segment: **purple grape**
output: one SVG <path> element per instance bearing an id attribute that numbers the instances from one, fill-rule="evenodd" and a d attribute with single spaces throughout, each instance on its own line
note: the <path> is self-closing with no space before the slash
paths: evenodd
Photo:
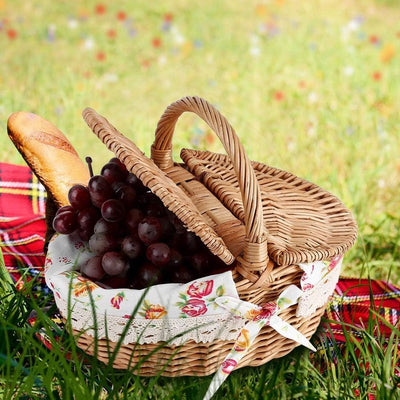
<path id="1" fill-rule="evenodd" d="M 102 257 L 97 255 L 89 259 L 86 263 L 81 266 L 81 273 L 85 276 L 93 280 L 102 280 L 106 274 L 104 270 L 101 265 Z"/>
<path id="2" fill-rule="evenodd" d="M 94 233 L 107 233 L 111 235 L 117 236 L 120 233 L 121 229 L 121 225 L 117 222 L 111 222 L 107 221 L 103 218 L 99 218 L 94 227 Z"/>
<path id="3" fill-rule="evenodd" d="M 125 172 L 121 169 L 120 165 L 114 162 L 109 162 L 102 167 L 101 171 L 101 175 L 111 184 L 114 182 L 120 182 L 124 181 L 126 176 Z"/>
<path id="4" fill-rule="evenodd" d="M 139 222 L 144 218 L 144 215 L 142 211 L 136 208 L 133 208 L 128 211 L 126 216 L 125 223 L 126 226 L 128 231 L 133 233 L 137 233 L 138 227 Z"/>
<path id="5" fill-rule="evenodd" d="M 170 259 L 166 266 L 169 270 L 171 270 L 179 266 L 182 266 L 183 264 L 183 258 L 180 252 L 175 249 L 172 249 L 171 247 L 170 258 Z"/>
<path id="6" fill-rule="evenodd" d="M 87 187 L 81 184 L 76 184 L 69 189 L 68 195 L 68 199 L 72 207 L 76 210 L 81 210 L 90 206 L 91 204 L 91 200 L 89 191 Z"/>
<path id="7" fill-rule="evenodd" d="M 148 246 L 146 250 L 146 256 L 149 261 L 153 264 L 158 267 L 162 267 L 166 265 L 170 260 L 171 254 L 171 250 L 167 244 L 160 242 L 156 242 L 158 243 L 153 243 Z"/>
<path id="8" fill-rule="evenodd" d="M 115 189 L 116 198 L 120 200 L 124 205 L 127 209 L 134 207 L 136 203 L 136 192 L 134 188 L 128 185 L 124 184 L 119 186 Z"/>
<path id="9" fill-rule="evenodd" d="M 99 218 L 99 214 L 98 209 L 92 206 L 90 206 L 78 212 L 77 219 L 79 227 L 83 230 L 93 231 L 95 225 Z"/>
<path id="10" fill-rule="evenodd" d="M 118 242 L 115 236 L 107 233 L 95 233 L 90 237 L 89 242 L 89 248 L 92 252 L 96 254 L 96 255 L 103 254 L 108 251 L 117 250 L 118 246 Z"/>
<path id="11" fill-rule="evenodd" d="M 104 254 L 102 258 L 101 264 L 104 270 L 108 275 L 112 276 L 121 275 L 125 274 L 128 270 L 129 264 L 126 258 L 122 253 L 115 251 L 109 251 Z"/>
<path id="12" fill-rule="evenodd" d="M 125 207 L 121 201 L 116 199 L 110 199 L 103 202 L 103 203 L 101 207 L 101 214 L 104 219 L 109 222 L 119 222 L 125 217 L 126 213 Z"/>
<path id="13" fill-rule="evenodd" d="M 137 193 L 141 193 L 145 191 L 146 191 L 146 187 L 143 184 L 137 177 L 137 176 L 132 173 L 129 173 L 126 178 L 125 181 L 128 185 L 132 186 L 136 191 Z"/>
<path id="14" fill-rule="evenodd" d="M 210 256 L 205 252 L 199 252 L 191 255 L 189 259 L 190 259 L 191 270 L 199 276 L 204 275 L 206 275 L 210 267 Z"/>
<path id="15" fill-rule="evenodd" d="M 138 227 L 138 234 L 140 239 L 145 245 L 149 245 L 158 241 L 162 234 L 162 227 L 160 222 L 158 218 L 149 216 L 144 218 L 139 222 Z"/>
<path id="16" fill-rule="evenodd" d="M 64 211 L 64 212 L 57 214 L 53 220 L 53 228 L 57 233 L 64 234 L 70 234 L 75 231 L 78 227 L 77 217 L 76 213 L 75 213 L 71 211 Z"/>
<path id="17" fill-rule="evenodd" d="M 142 254 L 143 250 L 143 245 L 141 241 L 136 237 L 131 235 L 132 236 L 128 236 L 123 239 L 121 245 L 121 249 L 124 254 L 131 259 L 134 259 L 138 257 Z"/>
<path id="18" fill-rule="evenodd" d="M 162 281 L 162 275 L 160 270 L 154 265 L 148 262 L 149 263 L 144 263 L 139 269 L 137 273 L 136 280 L 137 278 L 137 284 L 142 288 L 149 287 L 147 286 L 158 284 Z"/>
<path id="19" fill-rule="evenodd" d="M 186 283 L 196 278 L 195 274 L 192 273 L 186 266 L 182 265 L 178 265 L 173 270 L 169 271 L 169 275 L 168 275 L 171 282 L 178 283 Z"/>
<path id="20" fill-rule="evenodd" d="M 109 160 L 109 163 L 114 163 L 118 165 L 120 169 L 124 172 L 125 176 L 129 175 L 126 167 L 117 157 L 114 157 Z"/>
<path id="21" fill-rule="evenodd" d="M 114 197 L 114 192 L 109 182 L 101 175 L 96 175 L 91 177 L 88 184 L 88 187 L 92 204 L 97 207 L 100 208 L 105 201 Z"/>
<path id="22" fill-rule="evenodd" d="M 70 205 L 66 205 L 61 207 L 56 211 L 56 215 L 57 215 L 66 211 L 70 211 L 75 213 L 77 211 Z"/>

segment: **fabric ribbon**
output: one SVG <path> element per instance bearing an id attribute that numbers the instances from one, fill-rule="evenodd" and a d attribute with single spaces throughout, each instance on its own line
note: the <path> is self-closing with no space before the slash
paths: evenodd
<path id="1" fill-rule="evenodd" d="M 303 292 L 296 285 L 291 285 L 283 291 L 276 301 L 267 303 L 260 307 L 252 303 L 228 296 L 221 296 L 214 301 L 221 307 L 228 310 L 234 315 L 249 320 L 241 330 L 231 350 L 215 374 L 203 399 L 208 400 L 212 397 L 221 385 L 227 378 L 247 352 L 263 326 L 268 325 L 275 329 L 279 334 L 300 344 L 316 352 L 316 350 L 306 337 L 288 323 L 278 316 L 279 313 L 290 306 L 297 303 L 299 298 Z"/>

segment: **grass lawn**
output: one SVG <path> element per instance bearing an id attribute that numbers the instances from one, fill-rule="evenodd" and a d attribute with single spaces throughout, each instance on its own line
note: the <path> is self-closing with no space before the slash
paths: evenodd
<path id="1" fill-rule="evenodd" d="M 82 157 L 91 155 L 96 171 L 111 157 L 109 151 L 90 131 L 80 116 L 84 107 L 94 107 L 149 155 L 158 118 L 169 104 L 187 94 L 203 97 L 218 108 L 233 125 L 250 158 L 292 172 L 317 184 L 337 195 L 355 215 L 359 228 L 359 238 L 344 260 L 343 275 L 386 280 L 400 285 L 400 195 L 400 120 L 398 110 L 400 97 L 400 3 L 396 0 L 334 0 L 203 1 L 198 4 L 185 0 L 154 2 L 139 0 L 133 2 L 0 0 L 0 161 L 20 164 L 24 162 L 8 138 L 6 130 L 7 117 L 16 110 L 32 111 L 52 122 L 65 133 Z M 26 317 L 35 309 L 43 326 L 51 323 L 41 309 L 43 301 L 18 292 L 3 276 L 0 290 L 0 398 L 5 399 L 95 399 L 100 398 L 201 399 L 211 378 L 144 378 L 100 366 L 94 359 L 91 366 L 84 364 L 73 342 L 62 343 L 72 353 L 73 363 L 64 359 L 65 349 L 55 342 L 50 352 L 34 338 L 37 330 L 26 323 Z M 361 343 L 356 343 L 349 337 L 344 351 L 335 360 L 329 350 L 312 356 L 302 347 L 282 359 L 257 368 L 246 368 L 234 372 L 214 399 L 295 399 L 368 399 L 368 393 L 376 392 L 377 399 L 400 399 L 394 387 L 399 384 L 399 328 L 392 327 L 392 336 L 387 343 L 377 335 L 371 312 L 371 325 L 366 327 Z M 179 121 L 174 139 L 175 159 L 182 147 L 223 151 L 215 136 L 195 115 L 185 114 Z"/>

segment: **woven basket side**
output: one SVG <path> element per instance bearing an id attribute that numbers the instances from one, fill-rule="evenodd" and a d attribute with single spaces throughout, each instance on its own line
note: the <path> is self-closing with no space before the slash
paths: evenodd
<path id="1" fill-rule="evenodd" d="M 182 376 L 205 376 L 214 373 L 232 348 L 234 341 L 214 341 L 210 343 L 197 343 L 191 341 L 179 346 L 170 346 L 166 343 L 162 343 L 138 345 L 134 343 L 121 346 L 115 359 L 113 366 L 118 369 L 128 369 L 134 367 L 133 373 L 143 376 L 154 376 L 158 374 L 171 377 Z M 264 326 L 247 353 L 235 369 L 247 366 L 260 366 L 273 359 L 283 357 L 297 347 L 297 343 L 282 336 L 269 326 Z M 103 339 L 98 341 L 95 347 L 93 337 L 81 331 L 74 331 L 78 346 L 87 353 L 94 356 L 107 365 L 110 361 L 110 355 L 116 348 L 118 344 Z M 279 314 L 282 318 L 296 328 L 306 337 L 310 339 L 317 329 L 324 311 L 324 306 L 306 319 L 295 316 L 294 308 L 292 307 Z"/>
<path id="2" fill-rule="evenodd" d="M 231 252 L 229 251 L 221 237 L 208 225 L 191 200 L 168 176 L 155 165 L 153 161 L 145 156 L 143 152 L 139 150 L 135 144 L 123 135 L 105 118 L 92 109 L 86 108 L 83 112 L 84 119 L 88 125 L 92 130 L 113 153 L 124 163 L 128 170 L 135 174 L 154 194 L 158 196 L 166 207 L 171 211 L 192 231 L 199 236 L 212 253 L 216 255 L 226 263 L 231 264 L 235 259 Z"/>

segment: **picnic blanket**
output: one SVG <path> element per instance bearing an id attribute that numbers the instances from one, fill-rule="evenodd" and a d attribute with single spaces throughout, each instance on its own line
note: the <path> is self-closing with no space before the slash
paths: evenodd
<path id="1" fill-rule="evenodd" d="M 4 163 L 0 163 L 0 243 L 6 267 L 17 288 L 21 288 L 25 281 L 35 278 L 38 280 L 33 290 L 50 293 L 44 281 L 43 268 L 45 257 L 43 253 L 44 240 L 46 229 L 45 221 L 46 191 L 28 167 Z M 346 335 L 352 334 L 356 339 L 371 317 L 371 310 L 380 317 L 376 319 L 380 335 L 385 335 L 388 339 L 391 334 L 390 325 L 399 326 L 400 322 L 400 288 L 387 282 L 367 279 L 349 278 L 342 277 L 337 284 L 334 292 L 329 302 L 324 316 L 326 333 L 333 336 L 337 343 L 345 343 Z"/>

